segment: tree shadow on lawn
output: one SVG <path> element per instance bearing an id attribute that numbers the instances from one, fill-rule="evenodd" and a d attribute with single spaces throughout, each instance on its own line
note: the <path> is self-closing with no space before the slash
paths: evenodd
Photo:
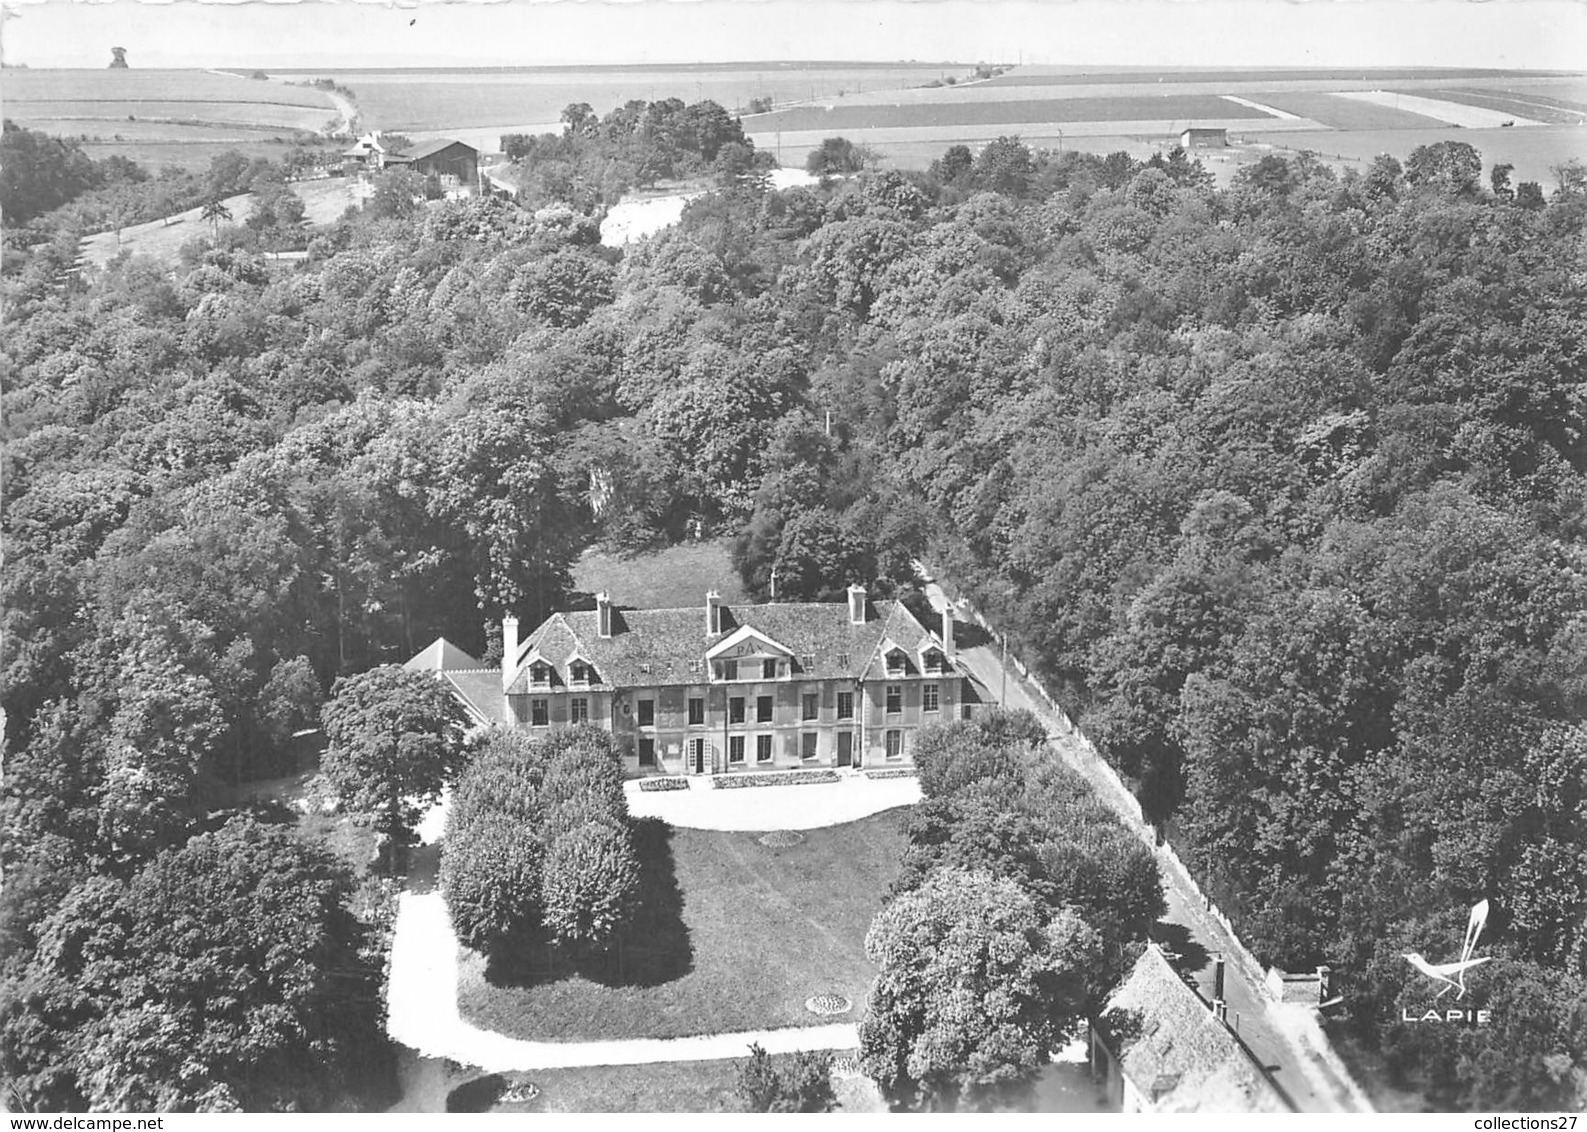
<path id="1" fill-rule="evenodd" d="M 528 987 L 576 975 L 609 987 L 652 987 L 674 981 L 693 970 L 693 955 L 689 929 L 683 919 L 683 894 L 677 878 L 671 844 L 672 828 L 657 818 L 630 818 L 634 847 L 639 863 L 639 899 L 634 918 L 611 952 L 576 957 L 557 948 L 542 936 L 517 940 L 488 958 L 484 977 L 491 986 Z"/>

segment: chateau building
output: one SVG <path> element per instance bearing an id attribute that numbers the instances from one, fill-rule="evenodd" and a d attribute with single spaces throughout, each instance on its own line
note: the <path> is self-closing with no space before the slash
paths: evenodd
<path id="1" fill-rule="evenodd" d="M 915 733 L 922 725 L 968 716 L 985 697 L 954 655 L 952 621 L 945 613 L 940 634 L 929 632 L 901 602 L 869 600 L 863 587 L 850 586 L 846 603 L 784 603 L 732 606 L 713 591 L 694 609 L 621 610 L 600 593 L 593 611 L 556 613 L 521 638 L 516 618 L 503 619 L 501 669 L 487 669 L 442 639 L 409 662 L 408 668 L 435 670 L 448 681 L 477 723 L 507 724 L 534 731 L 578 723 L 592 723 L 614 732 L 627 752 L 626 769 L 631 775 L 715 774 L 774 769 L 908 766 Z"/>

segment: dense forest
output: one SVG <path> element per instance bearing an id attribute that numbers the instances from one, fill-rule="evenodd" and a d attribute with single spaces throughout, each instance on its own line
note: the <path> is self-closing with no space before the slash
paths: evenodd
<path id="1" fill-rule="evenodd" d="M 751 591 L 814 599 L 861 577 L 883 592 L 909 586 L 917 555 L 966 586 L 1067 701 L 1262 959 L 1295 969 L 1328 962 L 1345 999 L 1338 1029 L 1432 1107 L 1566 1108 L 1587 1104 L 1587 440 L 1587 189 L 1572 167 L 1547 191 L 1449 141 L 1342 176 L 1308 155 L 1264 157 L 1223 190 L 1182 151 L 1152 160 L 1032 152 L 1015 138 L 948 152 L 925 173 L 877 172 L 771 193 L 751 147 L 725 142 L 712 162 L 721 188 L 689 205 L 679 225 L 620 252 L 599 246 L 594 204 L 606 197 L 599 125 L 558 142 L 554 177 L 521 152 L 534 210 L 495 200 L 425 202 L 397 183 L 372 208 L 313 235 L 306 263 L 276 264 L 222 238 L 173 266 L 124 256 L 101 271 L 77 267 L 74 225 L 35 219 L 5 285 L 4 868 L 0 1061 L 21 1105 L 307 1106 L 322 1103 L 339 1079 L 300 1071 L 312 1033 L 329 1066 L 358 1045 L 370 991 L 280 984 L 297 1031 L 271 1032 L 275 1095 L 223 1057 L 199 1058 L 179 1024 L 195 988 L 155 988 L 154 1008 L 105 955 L 194 942 L 156 937 L 227 845 L 247 844 L 250 867 L 306 879 L 294 927 L 328 954 L 369 955 L 371 928 L 339 866 L 222 803 L 224 785 L 276 773 L 336 678 L 409 656 L 440 633 L 491 660 L 489 624 L 508 611 L 531 623 L 569 600 L 574 557 L 595 543 L 635 550 L 704 532 L 729 535 Z M 1484 977 L 1471 993 L 1493 1022 L 1453 1033 L 1395 1021 L 1425 994 L 1401 954 L 1450 952 L 1475 901 L 1493 900 Z M 103 1051 L 136 1036 L 136 1065 L 112 1067 Z"/>

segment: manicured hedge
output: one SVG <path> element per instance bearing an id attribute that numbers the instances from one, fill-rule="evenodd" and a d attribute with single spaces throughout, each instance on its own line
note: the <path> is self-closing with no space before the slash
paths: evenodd
<path id="1" fill-rule="evenodd" d="M 918 777 L 918 771 L 913 767 L 897 767 L 874 770 L 863 770 L 862 773 L 866 778 L 876 780 L 892 779 L 912 777 Z"/>

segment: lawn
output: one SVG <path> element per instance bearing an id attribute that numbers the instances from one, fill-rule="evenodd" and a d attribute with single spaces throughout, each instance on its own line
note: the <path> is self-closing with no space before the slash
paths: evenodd
<path id="1" fill-rule="evenodd" d="M 633 608 L 685 608 L 703 605 L 706 591 L 715 588 L 729 604 L 747 601 L 742 584 L 731 564 L 725 539 L 694 543 L 685 543 L 656 552 L 630 556 L 594 551 L 585 552 L 574 568 L 574 588 L 589 595 L 606 590 L 618 605 Z"/>
<path id="2" fill-rule="evenodd" d="M 466 950 L 460 957 L 459 1004 L 462 1015 L 476 1025 L 520 1039 L 560 1041 L 679 1036 L 857 1020 L 875 971 L 863 951 L 864 936 L 899 865 L 905 810 L 896 810 L 844 825 L 805 832 L 803 841 L 782 849 L 760 844 L 757 834 L 672 828 L 655 821 L 641 822 L 640 843 L 647 907 L 623 951 L 622 968 L 590 976 L 537 967 L 539 952 L 488 965 L 484 958 Z M 846 995 L 856 1006 L 850 1014 L 822 1019 L 804 1009 L 805 1000 L 821 991 Z"/>

